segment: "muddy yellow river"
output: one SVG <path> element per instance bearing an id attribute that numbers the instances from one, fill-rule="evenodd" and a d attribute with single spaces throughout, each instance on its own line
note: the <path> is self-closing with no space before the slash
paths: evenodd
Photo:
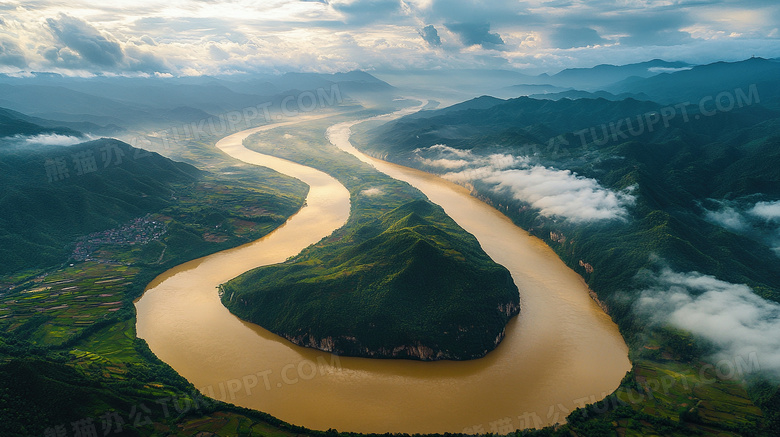
<path id="1" fill-rule="evenodd" d="M 574 407 L 599 400 L 615 389 L 630 366 L 627 347 L 611 319 L 590 299 L 587 287 L 581 277 L 565 265 L 547 245 L 523 231 L 496 210 L 470 196 L 466 189 L 429 174 L 370 158 L 353 149 L 349 141 L 351 122 L 331 126 L 327 135 L 331 142 L 392 177 L 409 182 L 446 210 L 452 218 L 476 237 L 492 259 L 508 268 L 521 292 L 521 314 L 509 324 L 505 340 L 483 359 L 463 362 L 424 362 L 336 357 L 324 352 L 298 347 L 255 325 L 241 321 L 221 305 L 216 286 L 252 268 L 285 260 L 344 224 L 349 214 L 349 192 L 333 178 L 319 171 L 243 148 L 242 140 L 263 129 L 284 129 L 288 122 L 243 131 L 220 140 L 216 146 L 229 155 L 247 163 L 265 166 L 302 180 L 311 186 L 306 206 L 281 227 L 261 240 L 178 266 L 155 279 L 137 303 L 137 334 L 148 342 L 153 352 L 208 396 L 266 412 L 288 422 L 315 429 L 363 432 L 501 432 L 561 422 Z"/>

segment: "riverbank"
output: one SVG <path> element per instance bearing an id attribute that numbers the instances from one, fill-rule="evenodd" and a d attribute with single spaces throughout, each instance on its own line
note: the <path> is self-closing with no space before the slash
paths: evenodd
<path id="1" fill-rule="evenodd" d="M 351 173 L 361 182 L 349 183 L 353 205 L 347 225 L 297 256 L 281 264 L 259 268 L 243 274 L 223 285 L 220 292 L 222 302 L 233 314 L 259 325 L 299 345 L 345 356 L 372 358 L 400 358 L 426 361 L 475 359 L 483 357 L 496 348 L 504 337 L 506 324 L 520 311 L 518 291 L 508 271 L 495 263 L 482 251 L 477 240 L 455 224 L 439 207 L 428 202 L 420 193 L 357 165 Z M 371 189 L 371 206 L 360 200 Z"/>
<path id="2" fill-rule="evenodd" d="M 336 361 L 327 353 L 297 346 L 261 328 L 241 322 L 221 306 L 215 289 L 200 279 L 176 279 L 160 290 L 159 315 L 148 320 L 156 326 L 151 330 L 166 346 L 160 350 L 161 357 L 205 392 L 230 402 L 269 413 L 286 421 L 314 429 L 334 428 L 359 432 L 395 432 L 424 433 L 459 432 L 481 428 L 487 430 L 496 418 L 508 418 L 514 428 L 540 427 L 560 421 L 585 398 L 595 402 L 615 390 L 629 366 L 625 344 L 608 316 L 591 300 L 580 276 L 566 267 L 548 247 L 521 230 L 495 210 L 472 198 L 461 187 L 441 183 L 439 178 L 418 172 L 429 198 L 443 206 L 451 217 L 459 208 L 470 220 L 457 219 L 466 230 L 477 236 L 481 245 L 495 260 L 508 267 L 522 291 L 523 316 L 508 323 L 506 339 L 491 353 L 481 360 L 426 362 L 338 357 Z M 341 153 L 324 138 L 327 128 L 349 117 L 321 120 L 256 133 L 250 148 L 303 162 L 301 151 L 313 148 L 333 153 Z M 222 268 L 230 268 L 232 262 L 225 257 Z M 551 405 L 555 406 L 557 414 L 548 415 Z M 490 252 L 505 253 L 500 260 Z M 528 423 L 513 418 L 532 417 Z M 269 251 L 279 250 L 275 245 L 267 247 Z M 177 273 L 189 275 L 189 268 Z"/>

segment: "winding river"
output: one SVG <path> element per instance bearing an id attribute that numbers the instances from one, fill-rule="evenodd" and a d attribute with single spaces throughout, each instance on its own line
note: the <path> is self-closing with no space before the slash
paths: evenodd
<path id="1" fill-rule="evenodd" d="M 349 192 L 333 178 L 319 171 L 243 148 L 242 140 L 254 133 L 309 120 L 302 119 L 238 132 L 219 141 L 217 147 L 232 157 L 251 164 L 266 166 L 310 184 L 307 205 L 274 232 L 253 243 L 195 260 L 167 271 L 151 282 L 142 298 L 137 301 L 137 335 L 147 341 L 156 355 L 211 397 L 269 413 L 287 422 L 315 429 L 335 428 L 341 431 L 428 433 L 455 432 L 510 432 L 517 428 L 536 427 L 563 421 L 570 410 L 585 403 L 597 401 L 615 389 L 630 366 L 626 346 L 615 325 L 591 298 L 583 279 L 564 264 L 544 242 L 529 235 L 496 210 L 469 195 L 466 189 L 427 173 L 377 160 L 356 151 L 349 142 L 350 128 L 359 121 L 341 123 L 328 128 L 328 140 L 390 176 L 408 182 L 426 194 L 465 229 L 475 235 L 488 255 L 509 269 L 521 292 L 521 315 L 509 323 L 505 340 L 483 359 L 461 362 L 425 362 L 338 357 L 292 344 L 258 326 L 239 320 L 220 304 L 216 286 L 256 266 L 281 262 L 345 224 L 349 211 Z M 390 115 L 396 117 L 412 110 Z"/>

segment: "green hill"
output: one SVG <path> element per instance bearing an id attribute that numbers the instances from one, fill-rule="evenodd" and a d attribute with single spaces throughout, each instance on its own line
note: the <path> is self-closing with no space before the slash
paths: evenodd
<path id="1" fill-rule="evenodd" d="M 780 270 L 777 266 L 777 222 L 751 220 L 749 210 L 760 203 L 780 200 L 780 112 L 764 104 L 762 87 L 760 101 L 706 115 L 689 106 L 686 118 L 681 115 L 631 135 L 609 135 L 611 126 L 664 109 L 659 104 L 629 100 L 613 102 L 602 99 L 561 100 L 551 103 L 524 98 L 498 102 L 481 110 L 462 104 L 463 110 L 436 111 L 402 119 L 352 137 L 357 146 L 396 162 L 437 173 L 455 173 L 475 188 L 475 194 L 497 208 L 522 227 L 546 242 L 572 269 L 582 275 L 620 329 L 629 346 L 633 370 L 639 381 L 656 371 L 663 375 L 693 366 L 705 367 L 715 353 L 730 354 L 703 337 L 680 332 L 661 322 L 664 314 L 637 312 L 644 290 L 656 286 L 653 281 L 661 265 L 674 272 L 698 272 L 732 284 L 745 284 L 762 298 L 780 303 Z M 595 196 L 579 198 L 569 189 L 583 186 L 588 181 L 588 192 L 630 193 L 633 202 L 624 204 L 625 216 L 617 220 L 570 221 L 565 215 L 543 213 L 523 192 L 539 193 L 538 187 L 550 183 L 557 189 L 545 202 L 562 193 L 572 195 L 580 208 L 592 207 Z M 751 398 L 771 423 L 742 413 L 731 416 L 737 427 L 698 409 L 674 423 L 739 431 L 777 426 L 779 414 L 776 400 L 780 389 L 773 381 L 746 387 Z M 633 402 L 630 408 L 619 407 L 604 418 L 597 413 L 573 427 L 602 425 L 603 436 L 620 421 L 638 412 L 646 418 L 683 409 L 693 397 L 657 400 L 653 405 Z M 712 219 L 711 211 L 725 211 L 742 218 L 738 227 Z M 721 394 L 695 393 L 704 407 L 721 401 Z M 517 159 L 503 168 L 489 158 L 505 158 L 508 154 Z M 645 433 L 675 434 L 656 425 Z M 743 323 L 762 323 L 758 316 L 746 316 Z M 543 179 L 541 168 L 558 178 Z M 729 403 L 745 402 L 746 394 L 739 400 L 730 397 Z M 632 387 L 629 377 L 623 387 Z"/>
<path id="2" fill-rule="evenodd" d="M 69 253 L 69 244 L 78 236 L 115 227 L 129 220 L 163 208 L 173 203 L 170 183 L 191 183 L 203 173 L 190 165 L 172 161 L 157 154 L 136 149 L 117 140 L 101 139 L 66 148 L 46 147 L 34 150 L 0 150 L 0 185 L 4 187 L 0 200 L 0 273 L 8 273 L 19 269 L 49 266 L 66 260 Z M 94 166 L 84 162 L 79 170 L 74 164 L 74 160 L 94 158 Z M 111 161 L 106 165 L 100 155 L 111 152 Z"/>
<path id="3" fill-rule="evenodd" d="M 657 103 L 629 99 L 618 102 L 601 99 L 561 100 L 557 101 L 532 99 L 527 97 L 505 100 L 484 96 L 450 107 L 411 115 L 372 130 L 368 136 L 357 136 L 364 148 L 382 153 L 391 152 L 398 161 L 406 160 L 408 153 L 418 148 L 427 147 L 437 144 L 445 144 L 451 147 L 469 149 L 500 149 L 518 148 L 538 143 L 546 148 L 549 139 L 558 135 L 590 128 L 614 120 L 618 120 L 661 109 Z"/>
<path id="4" fill-rule="evenodd" d="M 308 258 L 296 262 L 260 268 L 224 284 L 222 291 L 222 302 L 236 315 L 259 324 L 301 345 L 314 347 L 342 354 L 386 358 L 407 358 L 425 360 L 479 358 L 494 348 L 503 337 L 505 323 L 519 311 L 519 296 L 508 271 L 490 260 L 471 235 L 462 232 L 440 208 L 424 200 L 415 200 L 393 210 L 359 228 L 362 243 L 341 248 L 324 259 Z"/>
<path id="5" fill-rule="evenodd" d="M 7 137 L 12 137 L 17 135 L 24 136 L 33 136 L 43 134 L 55 134 L 82 137 L 83 134 L 75 130 L 60 125 L 56 125 L 56 122 L 50 122 L 56 126 L 45 126 L 35 123 L 33 119 L 22 114 L 8 109 L 0 108 L 0 138 Z M 48 121 L 40 119 L 40 121 L 46 122 Z"/>
<path id="6" fill-rule="evenodd" d="M 649 266 L 651 253 L 669 259 L 676 268 L 711 274 L 731 282 L 746 283 L 764 290 L 767 296 L 780 301 L 780 273 L 767 242 L 729 231 L 705 219 L 701 204 L 709 199 L 737 201 L 780 199 L 780 156 L 778 152 L 780 113 L 757 103 L 704 117 L 691 111 L 686 121 L 681 115 L 652 130 L 646 129 L 639 135 L 614 136 L 603 141 L 602 126 L 661 109 L 656 103 L 630 100 L 615 102 L 599 99 L 547 101 L 520 98 L 502 101 L 483 109 L 450 110 L 432 111 L 427 116 L 404 118 L 355 137 L 357 141 L 376 153 L 386 154 L 391 160 L 431 171 L 443 171 L 439 168 L 425 166 L 418 153 L 438 143 L 484 156 L 494 153 L 507 153 L 519 156 L 533 152 L 531 163 L 555 168 L 565 168 L 596 181 L 602 186 L 617 191 L 633 186 L 636 199 L 629 222 L 578 224 L 543 216 L 505 191 L 494 190 L 494 185 L 477 180 L 473 181 L 479 193 L 497 205 L 501 205 L 517 223 L 549 242 L 572 267 L 584 274 L 592 287 L 615 308 L 626 307 L 611 300 L 612 293 L 631 288 L 631 279 L 640 268 Z M 565 235 L 579 244 L 561 244 L 551 239 L 550 232 Z M 586 273 L 579 264 L 580 259 L 592 264 L 596 273 Z M 613 315 L 619 319 L 624 315 L 618 310 Z M 583 136 L 574 133 L 588 128 Z M 593 137 L 589 127 L 598 133 Z"/>
<path id="7" fill-rule="evenodd" d="M 731 92 L 738 88 L 747 90 L 751 85 L 759 87 L 762 101 L 777 100 L 780 95 L 780 87 L 777 78 L 780 73 L 780 62 L 761 58 L 752 58 L 737 62 L 719 62 L 694 67 L 689 70 L 661 74 L 644 79 L 636 78 L 630 78 L 606 87 L 605 90 L 615 93 L 644 93 L 654 100 L 662 103 L 673 104 L 686 101 L 698 103 L 700 99 L 708 96 L 715 97 L 722 92 Z"/>

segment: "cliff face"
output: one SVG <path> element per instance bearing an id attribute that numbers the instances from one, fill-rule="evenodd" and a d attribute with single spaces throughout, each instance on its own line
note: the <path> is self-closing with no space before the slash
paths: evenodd
<path id="1" fill-rule="evenodd" d="M 448 360 L 461 360 L 481 358 L 501 343 L 507 333 L 504 327 L 496 336 L 491 347 L 469 354 L 457 353 L 447 350 L 443 350 L 435 346 L 425 345 L 418 341 L 392 347 L 382 347 L 373 349 L 366 346 L 354 336 L 347 336 L 316 338 L 309 332 L 297 335 L 279 334 L 296 345 L 320 350 L 338 355 L 349 356 L 357 356 L 371 358 L 384 358 L 407 359 L 425 361 Z M 508 318 L 512 318 L 520 312 L 520 305 L 514 302 L 499 304 L 497 309 L 498 313 Z M 459 327 L 458 331 L 462 333 L 467 332 L 467 328 Z"/>

